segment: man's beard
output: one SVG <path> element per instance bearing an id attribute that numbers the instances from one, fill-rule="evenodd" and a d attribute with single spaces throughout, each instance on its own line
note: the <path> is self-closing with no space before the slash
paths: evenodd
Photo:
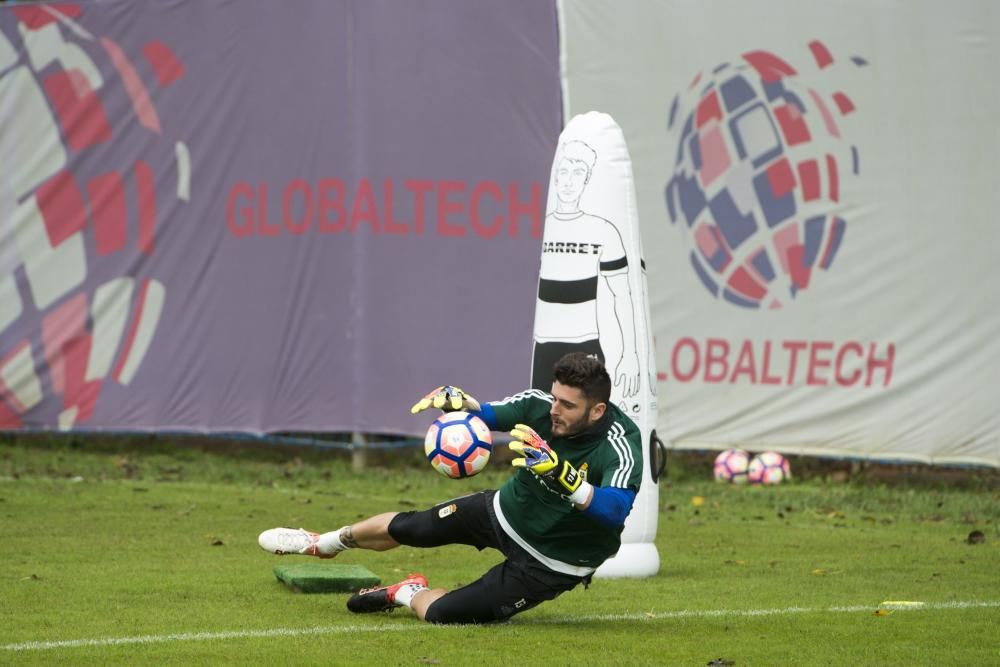
<path id="1" fill-rule="evenodd" d="M 580 420 L 571 423 L 560 420 L 560 423 L 563 429 L 558 435 L 560 437 L 569 437 L 577 434 L 587 429 L 591 425 L 589 424 L 586 413 Z M 557 426 L 555 420 L 553 420 L 552 425 L 553 434 L 556 435 Z"/>

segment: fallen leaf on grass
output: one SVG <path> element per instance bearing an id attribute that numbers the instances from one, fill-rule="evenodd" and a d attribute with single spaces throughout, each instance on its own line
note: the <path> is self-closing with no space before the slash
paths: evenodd
<path id="1" fill-rule="evenodd" d="M 890 611 L 885 609 L 879 608 L 874 613 L 875 616 L 887 616 L 891 614 L 891 612 Z"/>
<path id="2" fill-rule="evenodd" d="M 732 667 L 736 662 L 722 658 L 717 658 L 707 663 L 707 667 Z"/>
<path id="3" fill-rule="evenodd" d="M 211 545 L 214 546 L 224 546 L 224 541 L 218 538 L 216 538 L 212 540 Z"/>
<path id="4" fill-rule="evenodd" d="M 731 565 L 738 565 L 742 566 L 746 565 L 746 561 L 742 560 L 726 560 L 725 559 L 724 564 Z"/>
<path id="5" fill-rule="evenodd" d="M 33 573 L 28 576 L 24 577 L 21 578 L 21 581 L 31 580 L 32 581 L 39 581 L 42 579 L 36 574 Z"/>
<path id="6" fill-rule="evenodd" d="M 700 496 L 693 496 L 691 499 L 691 504 L 696 507 L 700 507 L 704 505 L 705 501 L 704 497 Z"/>

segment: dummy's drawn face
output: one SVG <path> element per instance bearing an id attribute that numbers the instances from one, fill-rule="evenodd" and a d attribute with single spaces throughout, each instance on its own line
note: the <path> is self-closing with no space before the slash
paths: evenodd
<path id="1" fill-rule="evenodd" d="M 588 181 L 590 173 L 586 163 L 564 157 L 558 162 L 555 178 L 556 191 L 559 200 L 565 203 L 574 203 L 579 200 Z"/>

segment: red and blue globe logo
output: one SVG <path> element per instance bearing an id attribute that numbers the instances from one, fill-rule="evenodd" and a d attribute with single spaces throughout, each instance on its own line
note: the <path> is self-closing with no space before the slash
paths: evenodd
<path id="1" fill-rule="evenodd" d="M 690 243 L 689 260 L 702 285 L 717 299 L 748 309 L 781 308 L 799 296 L 821 273 L 830 269 L 843 242 L 847 225 L 841 193 L 844 178 L 860 173 L 859 152 L 846 135 L 846 119 L 856 111 L 852 99 L 840 89 L 828 89 L 826 73 L 839 64 L 821 41 L 810 42 L 806 73 L 768 50 L 744 53 L 738 63 L 717 65 L 707 76 L 697 74 L 684 95 L 674 96 L 667 125 L 677 140 L 674 163 L 665 194 L 670 220 L 683 228 Z M 854 57 L 845 62 L 850 66 L 866 66 L 865 59 Z"/>
<path id="2" fill-rule="evenodd" d="M 85 4 L 29 4 L 7 8 L 0 16 L 0 158 L 5 170 L 0 183 L 0 429 L 70 429 L 90 421 L 103 389 L 110 385 L 129 387 L 153 341 L 168 293 L 151 261 L 164 235 L 163 222 L 190 200 L 191 165 L 185 137 L 157 104 L 165 89 L 184 77 L 184 65 L 170 47 L 156 39 L 126 48 L 109 36 L 90 33 Z"/>

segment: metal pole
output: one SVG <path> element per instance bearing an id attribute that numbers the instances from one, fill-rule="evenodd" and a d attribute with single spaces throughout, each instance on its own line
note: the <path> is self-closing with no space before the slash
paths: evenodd
<path id="1" fill-rule="evenodd" d="M 352 433 L 352 470 L 355 472 L 361 472 L 366 468 L 367 458 L 367 438 L 365 434 L 361 432 L 356 431 Z"/>

